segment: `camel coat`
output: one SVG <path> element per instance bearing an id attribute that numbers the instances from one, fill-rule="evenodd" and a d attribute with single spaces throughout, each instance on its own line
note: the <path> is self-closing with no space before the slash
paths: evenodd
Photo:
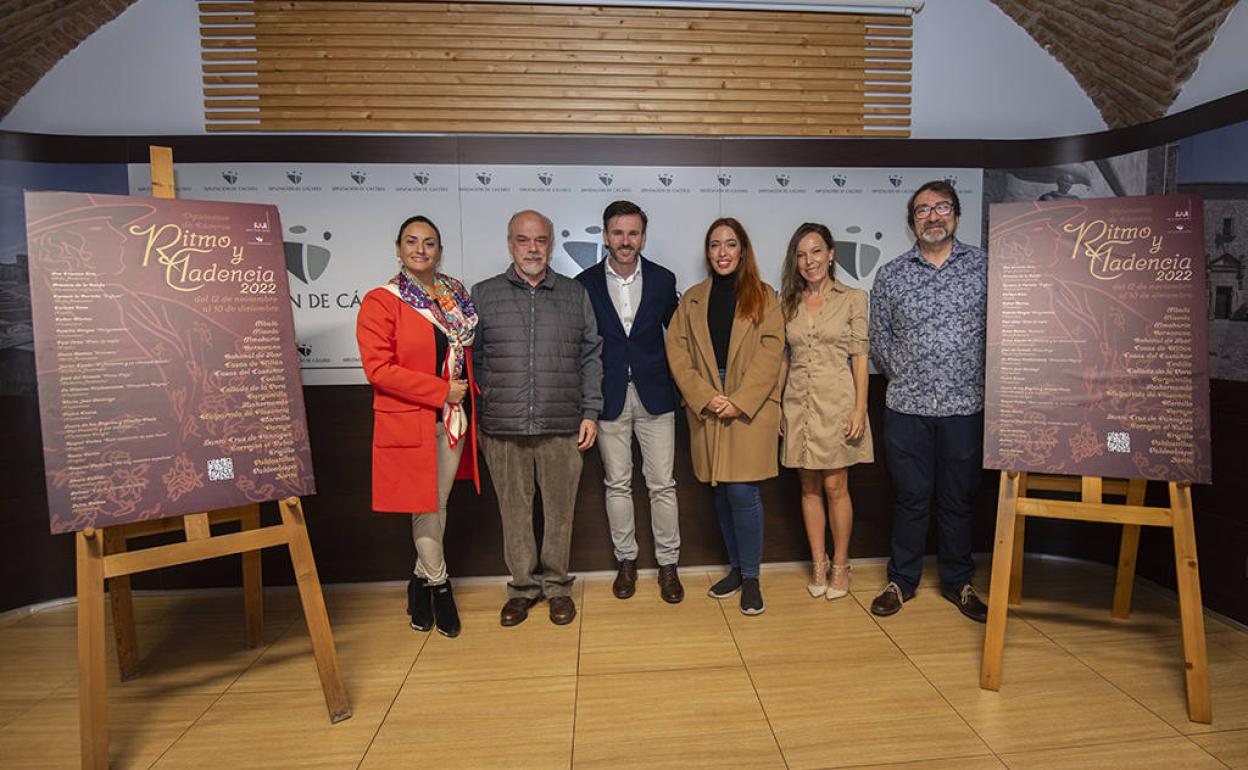
<path id="1" fill-rule="evenodd" d="M 722 387 L 707 319 L 711 282 L 709 278 L 686 291 L 670 323 L 667 338 L 667 355 L 672 375 L 684 399 L 689 426 L 692 462 L 697 479 L 714 485 L 720 482 L 753 482 L 778 475 L 778 448 L 780 416 L 780 370 L 784 347 L 784 325 L 774 289 L 766 285 L 764 316 L 761 325 L 735 316 L 731 333 L 725 379 Z M 718 393 L 723 393 L 744 413 L 740 417 L 724 420 L 702 410 Z"/>

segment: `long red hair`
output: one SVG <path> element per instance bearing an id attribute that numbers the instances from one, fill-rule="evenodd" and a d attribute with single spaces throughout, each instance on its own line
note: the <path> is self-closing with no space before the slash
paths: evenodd
<path id="1" fill-rule="evenodd" d="M 721 217 L 710 224 L 704 239 L 704 257 L 707 263 L 708 273 L 714 275 L 714 270 L 709 255 L 709 250 L 712 233 L 721 226 L 728 226 L 734 233 L 740 246 L 740 261 L 736 270 L 736 316 L 748 319 L 757 324 L 762 323 L 765 304 L 765 286 L 761 279 L 756 260 L 749 237 L 741 223 L 733 217 Z"/>

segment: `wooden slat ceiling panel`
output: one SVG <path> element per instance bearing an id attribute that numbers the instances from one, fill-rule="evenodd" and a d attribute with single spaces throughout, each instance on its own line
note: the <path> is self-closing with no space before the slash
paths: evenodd
<path id="1" fill-rule="evenodd" d="M 784 136 L 909 136 L 911 31 L 908 17 L 759 11 L 419 2 L 349 2 L 341 0 L 256 0 L 252 2 L 200 2 L 200 14 L 206 123 L 210 131 L 329 131 L 476 132 Z"/>

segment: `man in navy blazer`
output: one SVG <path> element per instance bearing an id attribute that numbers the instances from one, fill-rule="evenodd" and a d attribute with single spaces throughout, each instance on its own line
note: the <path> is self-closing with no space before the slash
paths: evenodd
<path id="1" fill-rule="evenodd" d="M 677 573 L 680 542 L 674 472 L 676 393 L 667 363 L 664 331 L 678 304 L 674 273 L 642 256 L 648 219 L 643 209 L 628 201 L 615 201 L 603 213 L 603 238 L 609 256 L 576 276 L 589 294 L 603 342 L 603 408 L 599 420 L 598 444 L 604 466 L 605 502 L 618 569 L 612 589 L 616 598 L 625 599 L 635 594 L 638 549 L 631 489 L 633 435 L 637 437 L 643 460 L 643 474 L 648 488 L 661 598 L 670 603 L 680 602 L 685 594 Z"/>

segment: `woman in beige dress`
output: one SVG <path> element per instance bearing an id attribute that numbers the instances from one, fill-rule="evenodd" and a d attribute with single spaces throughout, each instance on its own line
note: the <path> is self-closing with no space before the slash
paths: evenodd
<path id="1" fill-rule="evenodd" d="M 868 365 L 868 324 L 866 292 L 848 287 L 833 278 L 835 243 L 827 226 L 805 222 L 796 231 L 790 241 L 782 271 L 781 310 L 785 321 L 787 362 L 782 403 L 783 465 L 798 469 L 801 485 L 801 506 L 814 566 L 808 589 L 812 597 L 841 598 L 849 592 L 851 568 L 848 555 L 853 513 L 846 472 L 851 464 L 873 462 L 873 446 L 867 414 Z M 825 515 L 830 524 L 834 548 L 830 564 L 825 546 Z"/>

